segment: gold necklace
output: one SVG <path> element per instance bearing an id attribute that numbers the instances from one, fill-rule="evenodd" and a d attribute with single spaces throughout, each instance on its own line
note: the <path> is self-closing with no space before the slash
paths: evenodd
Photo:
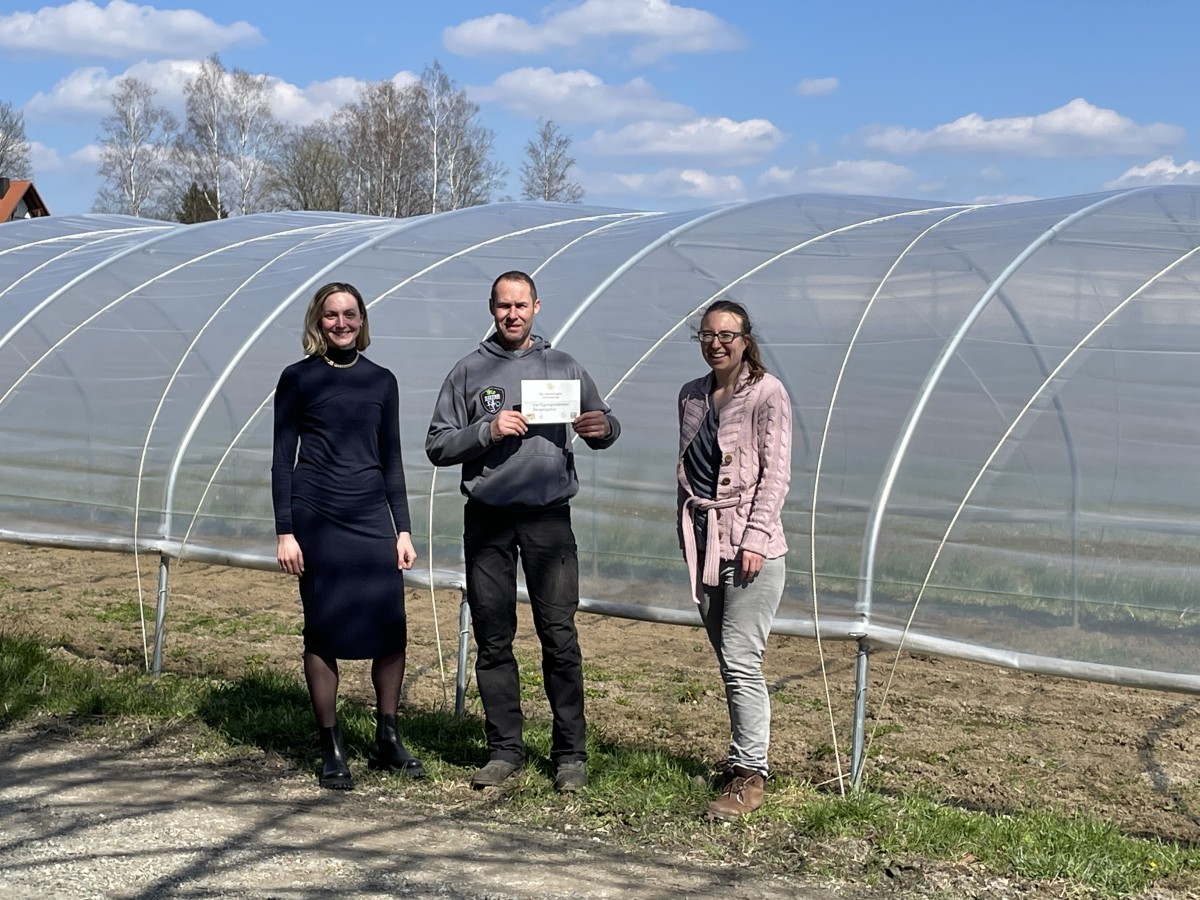
<path id="1" fill-rule="evenodd" d="M 322 357 L 327 364 L 335 368 L 342 369 L 347 369 L 354 366 L 358 361 L 361 355 L 357 350 L 354 358 L 351 362 L 343 364 L 335 362 L 326 355 L 322 355 Z"/>

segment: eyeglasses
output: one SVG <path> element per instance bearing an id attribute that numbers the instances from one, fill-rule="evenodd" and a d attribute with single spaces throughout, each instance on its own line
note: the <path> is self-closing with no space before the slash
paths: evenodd
<path id="1" fill-rule="evenodd" d="M 700 331 L 694 335 L 694 339 L 703 344 L 710 344 L 714 338 L 724 345 L 730 344 L 735 338 L 745 334 L 744 332 L 722 331 L 717 332 L 709 331 Z"/>

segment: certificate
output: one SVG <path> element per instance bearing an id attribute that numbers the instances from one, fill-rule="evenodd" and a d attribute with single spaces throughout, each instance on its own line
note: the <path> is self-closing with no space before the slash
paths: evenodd
<path id="1" fill-rule="evenodd" d="M 580 381 L 576 379 L 565 380 L 521 380 L 522 412 L 530 424 L 548 424 L 571 423 L 580 413 Z"/>

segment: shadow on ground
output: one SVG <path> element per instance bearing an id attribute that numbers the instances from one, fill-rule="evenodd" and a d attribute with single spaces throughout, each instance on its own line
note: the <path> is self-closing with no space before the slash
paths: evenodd
<path id="1" fill-rule="evenodd" d="M 361 790 L 346 794 L 319 790 L 310 776 L 285 767 L 197 763 L 136 747 L 115 749 L 66 739 L 60 734 L 24 728 L 0 734 L 0 877 L 10 898 L 48 896 L 150 898 L 235 896 L 251 898 L 333 897 L 571 898 L 667 897 L 819 898 L 833 895 L 799 892 L 795 883 L 739 877 L 739 872 L 676 856 L 635 855 L 609 847 L 602 841 L 507 826 L 501 818 L 489 821 L 448 808 L 436 811 L 414 808 L 402 791 Z"/>

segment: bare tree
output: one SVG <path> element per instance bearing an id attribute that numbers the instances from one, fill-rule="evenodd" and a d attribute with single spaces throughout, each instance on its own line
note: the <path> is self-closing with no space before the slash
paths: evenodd
<path id="1" fill-rule="evenodd" d="M 493 133 L 478 122 L 479 107 L 467 98 L 465 91 L 459 90 L 437 61 L 425 69 L 420 82 L 425 143 L 428 150 L 428 166 L 425 177 L 430 213 L 489 202 L 493 192 L 503 179 L 506 170 L 491 159 Z"/>
<path id="2" fill-rule="evenodd" d="M 277 151 L 285 130 L 272 111 L 268 99 L 268 84 L 266 75 L 253 75 L 236 67 L 230 77 L 224 80 L 227 96 L 229 138 L 231 142 L 229 164 L 232 177 L 232 206 L 237 213 L 242 215 L 262 211 L 264 207 L 266 173 Z"/>
<path id="3" fill-rule="evenodd" d="M 452 133 L 462 138 L 447 146 L 443 182 L 445 186 L 443 208 L 454 209 L 485 204 L 491 201 L 494 194 L 503 184 L 507 171 L 504 166 L 492 159 L 493 132 L 473 120 L 478 108 L 476 104 L 465 104 L 460 110 L 468 117 Z"/>
<path id="4" fill-rule="evenodd" d="M 432 66 L 426 67 L 421 80 L 423 123 L 429 158 L 429 166 L 427 176 L 427 190 L 429 197 L 428 212 L 435 213 L 439 211 L 439 197 L 441 185 L 443 158 L 448 140 L 447 133 L 450 127 L 451 106 L 454 99 L 454 84 L 436 60 Z"/>
<path id="5" fill-rule="evenodd" d="M 32 178 L 31 147 L 26 135 L 23 114 L 7 102 L 0 102 L 0 176 L 14 178 L 27 179 Z"/>
<path id="6" fill-rule="evenodd" d="M 275 209 L 343 211 L 352 209 L 352 190 L 351 169 L 334 126 L 325 120 L 304 127 L 288 131 L 283 138 L 267 177 L 265 188 L 270 203 Z"/>
<path id="7" fill-rule="evenodd" d="M 379 81 L 362 86 L 356 101 L 344 107 L 335 115 L 334 124 L 341 140 L 351 173 L 352 211 L 374 215 L 404 217 L 428 211 L 422 186 L 428 158 L 419 107 L 423 96 L 415 86 L 399 87 L 392 81 Z"/>
<path id="8" fill-rule="evenodd" d="M 187 81 L 184 88 L 186 116 L 186 124 L 179 143 L 180 152 L 189 176 L 188 180 L 209 186 L 203 197 L 211 202 L 213 213 L 218 215 L 225 206 L 224 187 L 229 181 L 229 160 L 231 153 L 230 104 L 225 82 L 227 71 L 217 55 L 213 54 L 201 62 L 200 69 L 195 77 Z"/>
<path id="9" fill-rule="evenodd" d="M 537 133 L 525 146 L 526 161 L 521 166 L 522 199 L 577 203 L 583 200 L 584 192 L 582 186 L 570 180 L 570 171 L 575 165 L 575 159 L 568 154 L 573 140 L 561 131 L 553 119 L 539 119 Z"/>
<path id="10" fill-rule="evenodd" d="M 117 88 L 111 98 L 112 112 L 102 120 L 100 133 L 97 138 L 103 150 L 98 172 L 103 180 L 93 207 L 98 212 L 118 213 L 135 216 L 168 217 L 171 203 L 175 146 L 179 124 L 166 108 L 155 103 L 156 88 L 144 81 L 133 77 L 124 77 L 117 82 Z"/>
<path id="11" fill-rule="evenodd" d="M 185 84 L 186 124 L 180 146 L 190 180 L 209 187 L 202 195 L 212 201 L 214 215 L 227 208 L 233 214 L 247 214 L 265 209 L 265 176 L 285 130 L 271 111 L 268 95 L 268 78 L 264 75 L 253 75 L 239 68 L 229 72 L 215 53 L 203 61 L 197 74 Z"/>
<path id="12" fill-rule="evenodd" d="M 192 194 L 191 202 L 211 201 L 214 210 L 228 208 L 233 215 L 265 208 L 334 209 L 381 216 L 404 217 L 489 202 L 504 180 L 505 169 L 493 159 L 493 133 L 478 122 L 479 110 L 436 63 L 427 69 L 421 81 L 403 86 L 390 80 L 364 84 L 353 101 L 337 111 L 329 121 L 290 131 L 279 127 L 266 104 L 266 79 L 237 71 L 228 74 L 215 55 L 204 62 L 199 73 L 186 87 L 188 122 L 180 147 L 187 166 L 187 180 L 207 187 Z"/>

